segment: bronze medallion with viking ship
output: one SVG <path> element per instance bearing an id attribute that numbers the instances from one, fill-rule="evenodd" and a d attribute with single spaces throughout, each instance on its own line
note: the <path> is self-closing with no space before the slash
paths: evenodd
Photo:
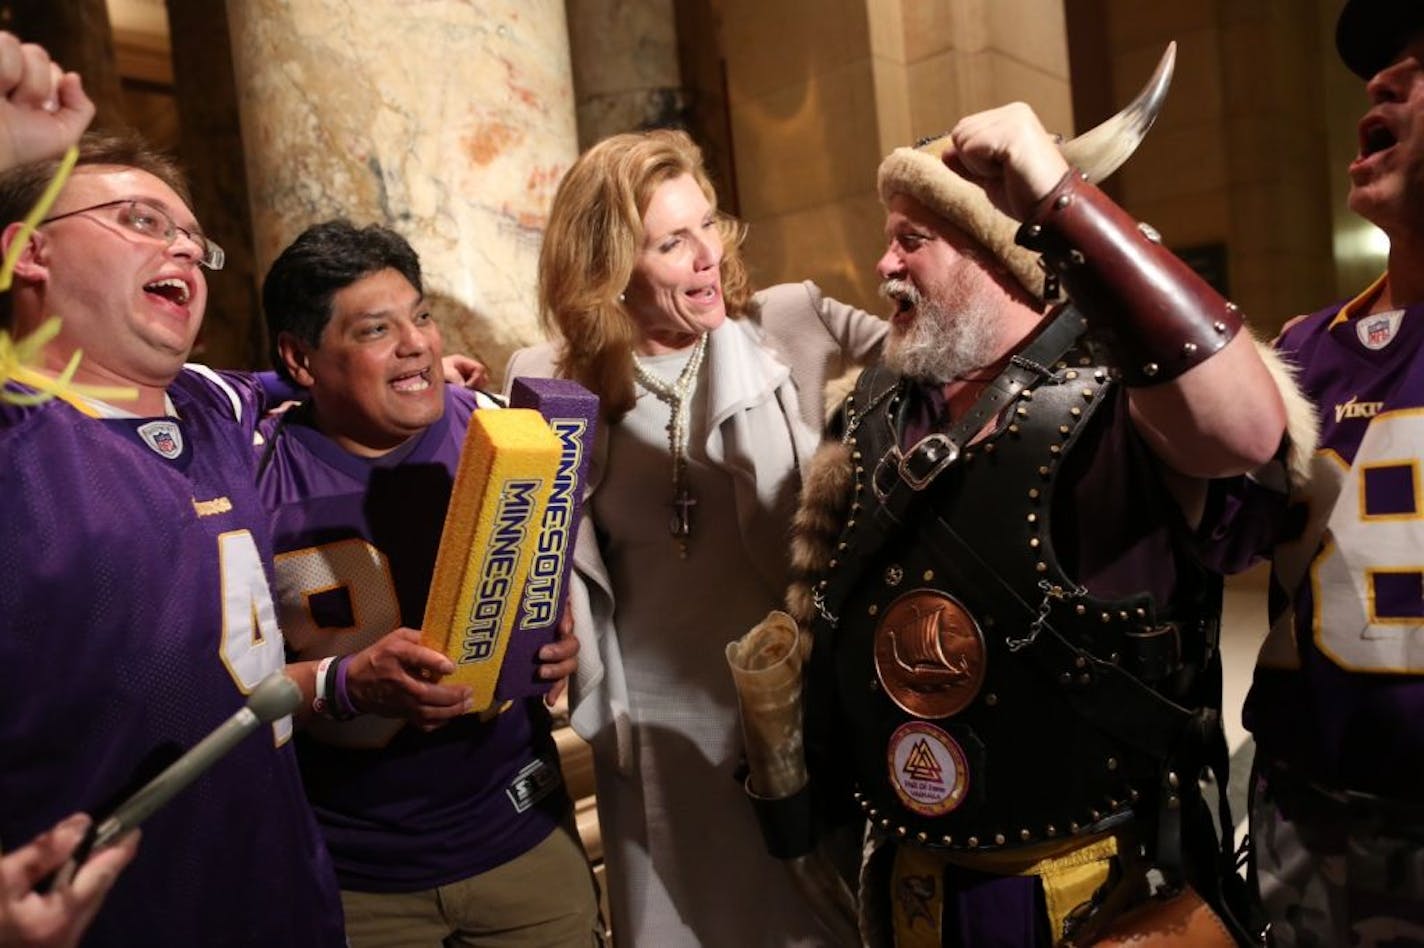
<path id="1" fill-rule="evenodd" d="M 889 606 L 875 631 L 876 674 L 890 699 L 903 710 L 917 717 L 931 719 L 949 717 L 965 709 L 977 695 L 985 678 L 987 653 L 982 631 L 970 613 L 956 599 L 935 590 L 915 590 L 902 595 Z"/>

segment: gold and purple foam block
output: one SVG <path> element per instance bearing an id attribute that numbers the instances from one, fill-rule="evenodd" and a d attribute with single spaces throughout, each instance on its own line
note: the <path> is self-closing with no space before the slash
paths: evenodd
<path id="1" fill-rule="evenodd" d="M 424 644 L 444 652 L 457 667 L 446 681 L 471 686 L 476 712 L 496 703 L 496 687 L 515 629 L 520 592 L 525 588 L 560 459 L 561 444 L 538 413 L 529 409 L 482 410 L 472 414 L 453 487 L 422 626 Z"/>
<path id="2" fill-rule="evenodd" d="M 538 410 L 560 442 L 559 461 L 514 627 L 495 694 L 501 700 L 545 693 L 552 684 L 537 677 L 537 652 L 541 646 L 556 639 L 558 623 L 564 611 L 574 549 L 598 413 L 598 398 L 578 383 L 561 379 L 516 378 L 511 385 L 510 407 Z"/>

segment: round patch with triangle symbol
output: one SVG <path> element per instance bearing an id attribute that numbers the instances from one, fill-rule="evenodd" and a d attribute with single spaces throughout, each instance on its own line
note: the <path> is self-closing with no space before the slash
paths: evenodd
<path id="1" fill-rule="evenodd" d="M 903 805 L 919 815 L 931 818 L 941 816 L 956 809 L 964 800 L 969 786 L 969 775 L 966 756 L 959 744 L 945 731 L 926 722 L 916 721 L 903 724 L 891 735 L 887 748 L 887 762 L 891 784 Z"/>

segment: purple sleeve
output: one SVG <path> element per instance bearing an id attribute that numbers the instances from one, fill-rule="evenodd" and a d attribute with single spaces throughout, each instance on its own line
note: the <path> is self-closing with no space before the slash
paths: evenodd
<path id="1" fill-rule="evenodd" d="M 264 408 L 269 409 L 288 401 L 298 401 L 306 398 L 306 389 L 289 381 L 277 372 L 268 370 L 254 373 L 249 376 L 260 389 L 265 402 Z"/>
<path id="2" fill-rule="evenodd" d="M 1288 494 L 1268 487 L 1248 475 L 1214 481 L 1209 487 L 1205 509 L 1196 535 L 1202 562 L 1211 568 L 1225 574 L 1239 573 L 1267 558 L 1283 529 L 1289 502 Z"/>
<path id="3" fill-rule="evenodd" d="M 306 394 L 305 389 L 287 381 L 274 371 L 251 372 L 223 370 L 214 373 L 241 398 L 245 416 L 249 411 L 259 421 L 265 415 L 285 402 L 304 399 Z"/>

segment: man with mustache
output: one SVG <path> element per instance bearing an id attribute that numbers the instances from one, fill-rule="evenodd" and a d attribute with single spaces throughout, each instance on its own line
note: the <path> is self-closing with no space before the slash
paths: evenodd
<path id="1" fill-rule="evenodd" d="M 1363 80 L 1371 104 L 1359 124 L 1359 154 L 1349 167 L 1349 208 L 1384 231 L 1391 241 L 1386 272 L 1359 295 L 1288 323 L 1275 345 L 1300 368 L 1299 383 L 1317 405 L 1321 441 L 1306 482 L 1290 493 L 1271 490 L 1267 477 L 1241 482 L 1222 493 L 1223 525 L 1240 537 L 1240 554 L 1271 558 L 1271 628 L 1260 655 L 1243 716 L 1257 743 L 1251 828 L 1258 885 L 1277 946 L 1412 943 L 1424 942 L 1424 786 L 1417 777 L 1424 762 L 1424 732 L 1419 723 L 1424 700 L 1424 533 L 1417 525 L 1424 503 L 1418 470 L 1424 433 L 1424 168 L 1424 5 L 1384 0 L 1348 0 L 1337 21 L 1336 46 L 1345 65 Z"/>
<path id="2" fill-rule="evenodd" d="M 1224 916 L 1230 845 L 1218 845 L 1197 779 L 1210 769 L 1224 784 L 1226 756 L 1219 720 L 1219 577 L 1203 562 L 1193 532 L 1211 478 L 1242 473 L 1272 459 L 1284 441 L 1285 409 L 1278 383 L 1231 306 L 1069 165 L 1029 108 L 1016 104 L 965 118 L 935 147 L 892 152 L 878 172 L 888 247 L 877 268 L 894 309 L 882 367 L 865 372 L 838 416 L 839 442 L 822 448 L 803 499 L 797 555 L 807 579 L 789 597 L 816 637 L 807 686 L 807 744 L 815 794 L 871 822 L 873 847 L 862 877 L 861 921 L 873 944 L 1031 946 L 1098 937 L 1147 892 L 1147 869 L 1157 868 L 1168 883 L 1153 906 L 1214 927 L 1202 903 L 1167 898 L 1186 881 Z M 1050 306 L 1060 285 L 1072 303 Z"/>

